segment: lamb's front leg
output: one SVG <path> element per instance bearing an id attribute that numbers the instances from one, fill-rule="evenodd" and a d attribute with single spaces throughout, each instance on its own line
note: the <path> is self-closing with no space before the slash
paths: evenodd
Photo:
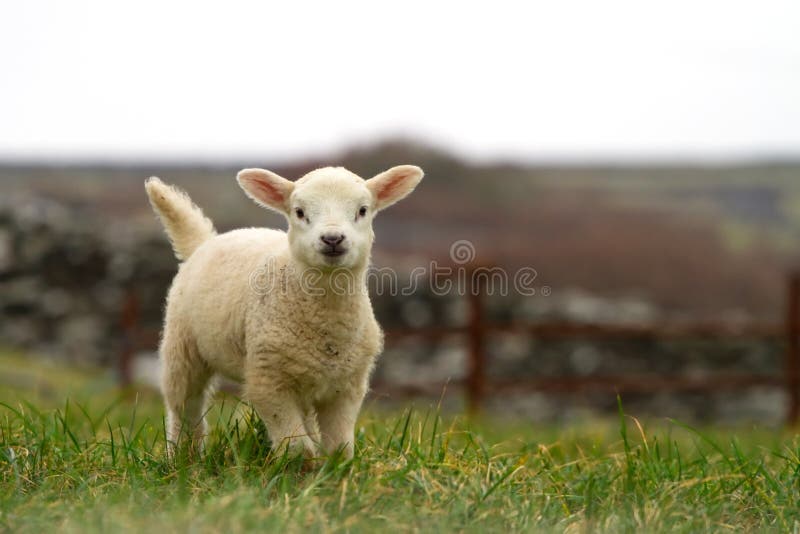
<path id="1" fill-rule="evenodd" d="M 317 456 L 317 446 L 314 439 L 316 428 L 308 429 L 306 423 L 307 414 L 293 392 L 261 376 L 250 373 L 246 380 L 246 395 L 265 424 L 274 450 L 280 451 L 287 447 L 290 454 L 301 454 L 307 458 L 313 458 Z"/>
<path id="2" fill-rule="evenodd" d="M 354 453 L 354 426 L 363 401 L 365 390 L 344 393 L 324 403 L 320 403 L 317 407 L 318 420 L 323 450 L 329 454 L 333 453 L 341 449 L 347 459 L 352 458 Z"/>
<path id="3" fill-rule="evenodd" d="M 281 451 L 287 448 L 290 454 L 301 454 L 309 459 L 317 456 L 317 447 L 313 439 L 313 433 L 306 428 L 303 411 L 291 395 L 273 391 L 268 395 L 251 395 L 250 399 L 257 412 L 264 422 L 268 432 L 274 450 Z"/>

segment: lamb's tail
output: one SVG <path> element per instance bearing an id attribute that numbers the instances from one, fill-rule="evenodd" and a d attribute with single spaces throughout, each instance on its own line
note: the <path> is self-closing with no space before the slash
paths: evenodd
<path id="1" fill-rule="evenodd" d="M 145 188 L 151 204 L 164 227 L 173 248 L 176 257 L 180 260 L 186 260 L 204 242 L 216 234 L 213 224 L 184 192 L 173 186 L 166 185 L 158 177 L 152 177 L 145 181 Z"/>

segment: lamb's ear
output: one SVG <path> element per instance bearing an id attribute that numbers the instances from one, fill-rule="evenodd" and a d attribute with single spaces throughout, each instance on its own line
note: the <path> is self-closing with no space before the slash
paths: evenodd
<path id="1" fill-rule="evenodd" d="M 374 197 L 376 210 L 381 210 L 393 204 L 408 195 L 418 184 L 424 176 L 423 170 L 418 167 L 410 165 L 397 166 L 385 171 L 366 181 L 366 184 Z"/>
<path id="2" fill-rule="evenodd" d="M 257 203 L 265 207 L 287 214 L 289 210 L 289 197 L 294 187 L 294 183 L 270 171 L 256 168 L 241 170 L 237 175 L 237 181 L 247 195 Z"/>

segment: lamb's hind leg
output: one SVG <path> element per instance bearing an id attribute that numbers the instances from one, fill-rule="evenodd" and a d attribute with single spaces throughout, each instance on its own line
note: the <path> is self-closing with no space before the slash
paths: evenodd
<path id="1" fill-rule="evenodd" d="M 205 413 L 209 394 L 209 381 L 212 374 L 206 363 L 202 360 L 190 340 L 173 332 L 166 332 L 160 348 L 163 366 L 162 389 L 167 413 L 166 428 L 168 453 L 173 453 L 175 448 L 182 439 L 188 437 L 194 445 L 201 445 L 206 433 Z"/>

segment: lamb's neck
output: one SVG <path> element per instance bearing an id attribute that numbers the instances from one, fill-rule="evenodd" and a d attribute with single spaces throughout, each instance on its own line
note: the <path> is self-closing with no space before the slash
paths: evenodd
<path id="1" fill-rule="evenodd" d="M 293 292 L 297 292 L 310 298 L 321 305 L 331 306 L 344 305 L 355 300 L 362 299 L 367 295 L 366 274 L 366 266 L 349 269 L 337 269 L 330 271 L 323 271 L 319 269 L 306 267 L 298 262 L 290 261 L 288 272 L 290 277 L 288 289 Z"/>

